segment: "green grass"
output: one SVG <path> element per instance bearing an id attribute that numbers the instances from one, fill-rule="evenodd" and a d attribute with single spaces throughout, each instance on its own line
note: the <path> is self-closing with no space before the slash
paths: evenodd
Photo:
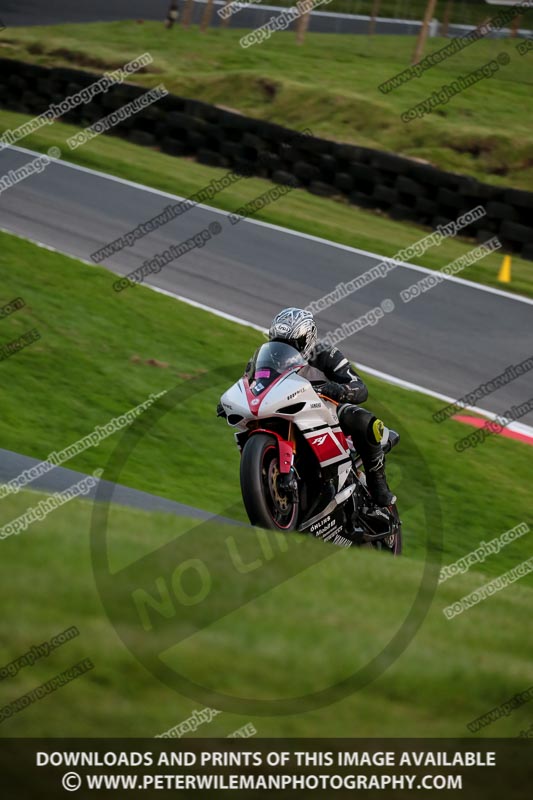
<path id="1" fill-rule="evenodd" d="M 533 153 L 530 55 L 518 56 L 515 40 L 479 41 L 386 96 L 378 90 L 379 84 L 409 66 L 414 38 L 401 36 L 346 36 L 309 34 L 304 47 L 296 47 L 292 32 L 278 32 L 262 45 L 244 49 L 238 45 L 242 30 L 210 30 L 202 36 L 196 28 L 185 31 L 179 26 L 166 33 L 158 22 L 139 24 L 133 21 L 104 24 L 19 28 L 4 31 L 0 38 L 0 54 L 48 65 L 66 64 L 101 70 L 117 67 L 148 49 L 154 57 L 154 64 L 133 79 L 150 87 L 163 82 L 169 91 L 229 107 L 258 118 L 267 119 L 295 128 L 311 127 L 315 135 L 401 153 L 427 160 L 445 169 L 466 173 L 496 184 L 528 188 L 533 186 Z M 483 80 L 425 117 L 407 125 L 400 120 L 400 114 L 429 96 L 443 84 L 482 66 L 502 51 L 511 56 L 510 63 L 489 80 Z M 426 52 L 439 49 L 447 40 L 431 39 Z"/>
<path id="2" fill-rule="evenodd" d="M 2 345 L 37 327 L 42 339 L 1 363 L 5 383 L 9 388 L 0 418 L 0 440 L 5 448 L 41 458 L 68 445 L 146 400 L 150 394 L 168 390 L 168 396 L 147 416 L 152 427 L 139 425 L 141 435 L 119 477 L 120 482 L 217 512 L 239 504 L 238 457 L 230 429 L 214 416 L 218 396 L 238 377 L 250 354 L 263 339 L 260 333 L 229 322 L 141 286 L 116 294 L 112 289 L 113 275 L 102 267 L 90 267 L 7 234 L 0 234 L 0 273 L 4 303 L 20 295 L 27 306 L 0 321 Z M 452 534 L 444 550 L 449 554 L 462 553 L 463 537 L 458 532 L 467 525 L 469 541 L 478 541 L 494 528 L 495 516 L 502 531 L 528 516 L 528 477 L 532 475 L 529 449 L 521 443 L 495 436 L 480 447 L 458 455 L 452 446 L 467 430 L 453 419 L 437 426 L 431 416 L 443 403 L 365 376 L 370 389 L 370 406 L 393 426 L 399 425 L 406 443 L 391 460 L 391 476 L 400 496 L 410 497 L 417 535 L 410 540 L 410 550 L 423 550 L 424 524 L 414 511 L 427 494 L 436 491 L 445 517 L 445 530 Z M 86 472 L 105 466 L 121 434 L 116 434 L 72 459 L 68 465 Z M 491 489 L 491 507 L 484 502 L 488 485 Z M 209 480 L 202 479 L 208 462 Z M 419 467 L 422 458 L 428 467 Z"/>
<path id="3" fill-rule="evenodd" d="M 401 624 L 420 583 L 420 562 L 407 556 L 397 561 L 365 551 L 339 550 L 306 537 L 245 576 L 237 572 L 221 550 L 229 531 L 210 525 L 189 540 L 190 552 L 180 546 L 188 522 L 167 515 L 113 508 L 109 530 L 114 570 L 173 540 L 172 560 L 140 567 L 127 582 L 112 579 L 104 608 L 96 589 L 89 556 L 90 503 L 73 500 L 21 534 L 2 542 L 3 565 L 0 667 L 74 624 L 81 635 L 0 684 L 0 706 L 6 705 L 84 658 L 91 658 L 95 669 L 0 724 L 0 736 L 154 736 L 184 721 L 196 708 L 224 706 L 208 692 L 191 700 L 160 682 L 144 668 L 161 651 L 165 663 L 198 683 L 231 696 L 265 699 L 303 695 L 333 685 L 361 668 L 383 648 Z M 486 582 L 488 576 L 474 571 L 445 583 L 438 591 L 430 611 L 408 649 L 376 681 L 330 705 L 293 714 L 258 714 L 232 706 L 196 732 L 196 736 L 224 736 L 252 720 L 260 736 L 375 736 L 471 736 L 465 724 L 530 686 L 531 643 L 524 633 L 524 621 L 530 613 L 533 589 L 522 580 L 455 619 L 446 622 L 441 609 Z M 208 599 L 199 606 L 201 632 L 182 640 L 190 609 L 179 607 L 162 628 L 143 632 L 129 602 L 139 582 L 156 595 L 154 579 L 182 563 L 191 552 L 207 565 L 214 585 Z M 515 736 L 530 724 L 531 708 L 527 704 L 481 731 L 478 736 Z M 14 518 L 40 499 L 37 493 L 25 492 L 1 501 L 6 518 Z M 242 553 L 248 546 L 248 562 L 259 550 L 250 530 L 231 531 Z M 234 610 L 221 619 L 217 611 L 230 597 Z M 464 529 L 456 532 L 463 551 L 467 550 L 467 518 Z M 513 563 L 523 559 L 524 548 L 511 546 Z M 499 573 L 506 565 L 494 555 L 489 568 Z M 124 643 L 131 645 L 141 664 Z"/>
<path id="4" fill-rule="evenodd" d="M 10 702 L 83 658 L 91 658 L 96 669 L 1 724 L 0 736 L 156 735 L 182 721 L 211 697 L 185 698 L 152 677 L 131 654 L 116 633 L 147 663 L 161 650 L 166 663 L 214 690 L 264 699 L 314 692 L 347 677 L 379 652 L 401 624 L 419 586 L 423 559 L 448 563 L 524 519 L 530 521 L 531 458 L 527 445 L 497 437 L 459 456 L 452 444 L 466 429 L 452 420 L 437 426 L 431 419 L 440 402 L 369 378 L 370 406 L 401 431 L 403 442 L 389 459 L 389 479 L 399 496 L 405 534 L 405 557 L 397 561 L 364 551 L 342 551 L 296 534 L 287 548 L 243 575 L 228 556 L 231 535 L 244 563 L 251 564 L 262 554 L 255 533 L 210 524 L 192 529 L 187 520 L 112 506 L 107 530 L 112 579 L 104 606 L 98 595 L 90 561 L 91 504 L 73 500 L 17 536 L 1 542 L 3 562 L 0 667 L 73 624 L 81 635 L 0 685 L 0 705 Z M 262 336 L 142 287 L 115 295 L 110 274 L 2 233 L 0 255 L 3 302 L 22 295 L 27 306 L 1 321 L 2 344 L 36 326 L 43 338 L 1 364 L 5 387 L 0 433 L 1 446 L 40 458 L 77 440 L 158 391 L 169 390 L 161 416 L 154 410 L 123 439 L 118 433 L 65 465 L 89 472 L 100 466 L 120 482 L 228 515 L 239 515 L 238 457 L 231 430 L 213 414 L 220 392 L 241 373 L 239 369 Z M 529 686 L 530 641 L 524 634 L 524 620 L 530 612 L 533 581 L 530 575 L 452 621 L 444 620 L 442 608 L 530 556 L 529 533 L 489 558 L 481 569 L 443 583 L 415 640 L 382 677 L 345 699 L 320 709 L 282 716 L 227 710 L 196 735 L 224 736 L 252 720 L 261 736 L 467 736 L 466 723 Z M 130 597 L 141 586 L 154 595 L 156 577 L 165 576 L 188 557 L 206 562 L 214 585 L 208 600 L 192 610 L 201 632 L 178 641 L 192 630 L 184 612 L 146 633 L 140 628 Z M 38 502 L 41 495 L 27 491 L 0 500 L 2 526 Z M 531 719 L 526 705 L 480 734 L 515 736 Z M 122 470 L 112 451 L 136 443 Z M 179 392 L 196 385 L 188 402 L 179 403 Z M 442 516 L 442 544 L 438 543 L 439 509 Z"/>
<path id="5" fill-rule="evenodd" d="M 151 149 L 138 146 L 111 136 L 100 136 L 83 147 L 70 152 L 65 140 L 80 128 L 57 122 L 25 138 L 21 145 L 45 153 L 52 146 L 60 146 L 63 159 L 181 196 L 190 196 L 216 178 L 220 179 L 228 170 L 208 167 L 186 158 L 174 158 Z M 392 256 L 427 235 L 428 229 L 418 225 L 394 221 L 380 213 L 360 209 L 347 203 L 321 198 L 302 190 L 295 190 L 257 213 L 256 218 L 386 256 Z M 233 211 L 267 191 L 272 186 L 268 181 L 258 178 L 242 179 L 213 197 L 209 204 L 228 211 Z M 474 240 L 457 237 L 444 240 L 441 245 L 430 249 L 420 257 L 416 257 L 415 262 L 432 269 L 440 269 L 476 246 Z M 461 277 L 491 286 L 502 287 L 497 278 L 503 256 L 495 252 L 464 270 Z M 533 296 L 533 273 L 530 262 L 513 256 L 512 263 L 512 283 L 504 285 L 506 290 Z M 0 132 L 17 127 L 30 119 L 27 115 L 0 111 Z"/>

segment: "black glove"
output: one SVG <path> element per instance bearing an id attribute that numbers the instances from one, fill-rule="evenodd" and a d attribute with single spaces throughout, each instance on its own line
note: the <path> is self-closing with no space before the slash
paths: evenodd
<path id="1" fill-rule="evenodd" d="M 331 381 L 324 384 L 319 390 L 320 394 L 326 395 L 329 398 L 337 402 L 345 402 L 345 387 L 338 383 Z"/>
<path id="2" fill-rule="evenodd" d="M 217 417 L 222 417 L 226 418 L 227 414 L 223 407 L 222 403 L 220 401 L 217 405 L 216 414 L 217 412 Z"/>
<path id="3" fill-rule="evenodd" d="M 343 403 L 358 404 L 365 401 L 368 393 L 367 392 L 366 387 L 362 386 L 361 388 L 353 388 L 347 385 L 331 381 L 326 383 L 319 390 L 320 393 L 325 395 L 338 403 Z"/>

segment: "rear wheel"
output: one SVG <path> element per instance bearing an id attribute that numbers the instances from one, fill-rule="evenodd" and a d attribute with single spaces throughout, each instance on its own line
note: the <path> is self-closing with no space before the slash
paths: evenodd
<path id="1" fill-rule="evenodd" d="M 389 514 L 392 518 L 390 522 L 390 532 L 385 536 L 367 541 L 364 546 L 368 546 L 380 550 L 385 550 L 395 556 L 401 555 L 402 551 L 402 525 L 396 503 L 388 507 Z M 379 534 L 379 529 L 374 528 L 373 521 L 366 515 L 361 515 L 360 519 L 364 526 L 369 528 L 368 533 Z M 366 486 L 366 478 L 363 487 L 364 485 L 365 499 L 369 502 L 371 507 L 373 502 L 370 494 Z M 389 529 L 389 523 L 386 528 Z"/>
<path id="2" fill-rule="evenodd" d="M 298 514 L 298 497 L 292 491 L 283 489 L 279 484 L 280 475 L 278 446 L 275 438 L 266 434 L 258 434 L 250 436 L 244 447 L 241 458 L 240 473 L 241 488 L 244 504 L 251 524 L 264 528 L 289 531 L 296 529 Z"/>
<path id="3" fill-rule="evenodd" d="M 378 543 L 381 544 L 381 549 L 389 551 L 392 555 L 397 556 L 401 555 L 402 551 L 402 534 L 401 523 L 396 503 L 389 508 L 393 517 L 392 532 Z"/>

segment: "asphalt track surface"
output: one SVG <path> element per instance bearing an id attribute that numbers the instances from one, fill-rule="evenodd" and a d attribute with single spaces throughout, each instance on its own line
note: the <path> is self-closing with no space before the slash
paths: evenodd
<path id="1" fill-rule="evenodd" d="M 195 520 L 203 520 L 214 519 L 230 524 L 241 524 L 229 519 L 218 517 L 208 512 L 142 491 L 106 481 L 101 481 L 108 491 L 112 489 L 112 504 L 119 505 L 154 512 L 161 512 L 188 517 Z M 87 475 L 73 470 L 57 466 L 44 475 L 34 479 L 23 488 L 42 491 L 48 493 L 63 493 L 70 487 L 82 480 Z M 38 459 L 33 458 L 0 448 L 0 484 L 6 483 L 40 463 Z M 81 499 L 95 500 L 98 487 L 93 487 L 84 495 L 80 495 Z M 105 495 L 110 496 L 106 490 Z"/>
<path id="2" fill-rule="evenodd" d="M 51 0 L 1 0 L 0 5 L 0 18 L 6 26 L 27 25 L 48 25 L 66 23 L 78 23 L 104 21 L 113 21 L 127 19 L 164 19 L 170 5 L 170 0 Z"/>
<path id="3" fill-rule="evenodd" d="M 50 25 L 66 23 L 108 22 L 123 20 L 164 20 L 170 4 L 169 0 L 87 0 L 83 2 L 68 0 L 3 0 L 0 4 L 0 20 L 7 27 L 25 25 Z M 368 34 L 369 16 L 328 12 L 326 5 L 320 11 L 311 13 L 310 32 L 352 34 Z M 236 28 L 253 29 L 262 25 L 281 12 L 280 6 L 260 3 L 249 6 L 230 18 L 229 25 Z M 416 36 L 421 21 L 383 18 L 376 20 L 376 34 Z M 205 0 L 197 1 L 194 6 L 192 23 L 198 25 L 205 10 Z M 462 36 L 473 27 L 453 24 L 449 28 L 449 36 Z M 218 26 L 220 22 L 218 15 L 214 13 L 210 25 Z M 215 6 L 223 6 L 222 0 L 215 0 Z M 529 31 L 519 31 L 520 35 L 527 36 Z M 179 10 L 183 9 L 183 0 L 179 1 Z"/>
<path id="4" fill-rule="evenodd" d="M 455 399 L 497 376 L 508 367 L 533 355 L 533 302 L 465 282 L 447 280 L 408 303 L 402 303 L 398 292 L 431 273 L 416 266 L 399 266 L 383 278 L 373 282 L 316 316 L 321 335 L 361 316 L 390 298 L 396 306 L 372 327 L 368 327 L 343 342 L 341 347 L 353 361 Z M 265 327 L 279 309 L 288 305 L 304 306 L 333 290 L 340 281 L 350 281 L 380 261 L 378 256 L 249 220 L 231 226 L 226 212 L 199 205 L 102 263 L 121 276 L 139 267 L 143 261 L 182 241 L 216 221 L 223 229 L 202 248 L 194 249 L 145 280 L 149 284 Z M 88 261 L 92 252 L 160 212 L 171 202 L 181 198 L 56 161 L 41 172 L 0 193 L 0 228 Z M 476 405 L 498 414 L 533 397 L 533 370 L 479 401 Z M 0 152 L 0 176 L 32 160 L 32 152 L 9 148 Z M 532 425 L 532 411 L 520 421 Z"/>
<path id="5" fill-rule="evenodd" d="M 106 22 L 124 20 L 164 20 L 170 4 L 169 0 L 94 0 L 75 2 L 71 0 L 55 0 L 51 3 L 44 0 L 5 0 L 0 5 L 1 9 L 0 18 L 6 26 L 29 25 L 46 25 L 68 23 Z M 347 33 L 368 33 L 369 18 L 365 16 L 329 13 L 325 5 L 323 13 L 313 13 L 309 29 L 316 32 Z M 282 10 L 273 4 L 262 4 L 246 8 L 231 17 L 229 23 L 231 27 L 242 28 L 254 28 L 262 25 Z M 377 21 L 376 29 L 377 33 L 406 34 L 413 35 L 419 30 L 420 22 L 415 20 L 393 20 L 383 19 Z M 195 2 L 193 14 L 193 25 L 199 23 L 205 9 L 205 2 Z M 214 13 L 210 25 L 218 26 L 220 22 L 218 15 Z M 178 6 L 181 14 L 185 0 L 180 0 Z M 222 6 L 223 2 L 215 2 L 216 6 Z"/>

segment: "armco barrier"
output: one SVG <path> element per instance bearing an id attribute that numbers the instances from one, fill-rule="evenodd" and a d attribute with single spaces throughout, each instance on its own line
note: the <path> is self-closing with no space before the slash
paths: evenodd
<path id="1" fill-rule="evenodd" d="M 193 156 L 203 164 L 245 171 L 283 184 L 295 183 L 316 195 L 344 197 L 360 207 L 378 209 L 395 219 L 411 221 L 434 227 L 455 219 L 462 213 L 482 203 L 488 214 L 464 230 L 481 242 L 497 233 L 505 250 L 533 261 L 533 193 L 485 184 L 471 177 L 445 172 L 427 164 L 394 154 L 302 135 L 276 124 L 251 118 L 198 101 L 169 95 L 114 127 L 109 133 L 144 146 L 153 146 L 172 156 Z M 68 68 L 49 68 L 0 57 L 0 106 L 34 116 L 99 79 L 101 75 Z M 61 119 L 84 127 L 143 94 L 147 88 L 131 84 L 120 84 L 94 97 L 91 102 L 68 111 Z"/>

